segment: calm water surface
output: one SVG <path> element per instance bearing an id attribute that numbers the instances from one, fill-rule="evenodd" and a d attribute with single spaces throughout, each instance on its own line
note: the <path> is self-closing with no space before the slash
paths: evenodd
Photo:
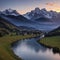
<path id="1" fill-rule="evenodd" d="M 32 39 L 28 39 L 22 40 L 14 44 L 13 44 L 12 48 L 14 52 L 16 55 L 24 60 L 60 60 L 60 56 L 59 53 L 55 53 L 57 54 L 53 53 L 53 49 L 52 48 L 50 49 L 45 47 L 38 43 L 37 42 L 38 38 L 30 38 Z"/>

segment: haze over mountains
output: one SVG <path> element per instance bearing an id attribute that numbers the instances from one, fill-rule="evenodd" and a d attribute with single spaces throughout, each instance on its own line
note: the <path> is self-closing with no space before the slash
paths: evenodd
<path id="1" fill-rule="evenodd" d="M 35 8 L 35 10 L 31 10 L 33 11 L 27 13 L 23 15 L 19 14 L 16 10 L 10 9 L 6 9 L 5 11 L 1 11 L 0 13 L 0 17 L 4 18 L 7 22 L 8 21 L 13 24 L 17 26 L 23 26 L 28 28 L 32 28 L 30 29 L 34 28 L 33 29 L 45 31 L 49 31 L 58 27 L 57 23 L 59 23 L 60 21 L 60 13 L 58 13 L 54 11 L 47 11 L 45 8 L 40 10 L 39 8 Z"/>

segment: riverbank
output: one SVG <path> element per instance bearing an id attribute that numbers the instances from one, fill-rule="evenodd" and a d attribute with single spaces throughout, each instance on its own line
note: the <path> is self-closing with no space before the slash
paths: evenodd
<path id="1" fill-rule="evenodd" d="M 40 43 L 46 46 L 51 47 L 55 47 L 59 49 L 60 51 L 60 36 L 54 36 L 50 37 L 46 37 L 38 41 Z"/>
<path id="2" fill-rule="evenodd" d="M 11 43 L 15 42 L 15 41 L 27 38 L 31 38 L 36 36 L 34 35 L 29 35 L 21 36 L 23 35 L 15 36 L 11 36 L 7 35 L 9 36 L 0 37 L 0 60 L 22 60 L 16 56 L 15 55 L 11 49 Z"/>

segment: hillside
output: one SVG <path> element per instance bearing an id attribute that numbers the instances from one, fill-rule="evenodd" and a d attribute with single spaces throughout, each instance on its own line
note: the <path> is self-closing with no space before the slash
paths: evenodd
<path id="1" fill-rule="evenodd" d="M 7 35 L 5 34 L 10 34 L 14 33 L 15 34 L 17 32 L 19 32 L 19 29 L 14 25 L 4 19 L 0 17 L 0 36 Z"/>
<path id="2" fill-rule="evenodd" d="M 57 28 L 49 32 L 47 32 L 49 33 L 45 35 L 47 36 L 55 36 L 59 35 L 60 37 L 60 27 Z"/>

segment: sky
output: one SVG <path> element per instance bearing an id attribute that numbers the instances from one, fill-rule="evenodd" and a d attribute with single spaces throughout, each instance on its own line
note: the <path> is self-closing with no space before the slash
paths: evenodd
<path id="1" fill-rule="evenodd" d="M 26 12 L 30 12 L 30 11 L 35 9 L 37 7 L 41 8 L 39 9 L 46 8 L 49 12 L 49 10 L 53 10 L 59 12 L 60 12 L 60 0 L 0 0 L 0 11 L 3 10 L 11 8 L 12 9 L 16 10 L 21 14 L 25 14 Z"/>

